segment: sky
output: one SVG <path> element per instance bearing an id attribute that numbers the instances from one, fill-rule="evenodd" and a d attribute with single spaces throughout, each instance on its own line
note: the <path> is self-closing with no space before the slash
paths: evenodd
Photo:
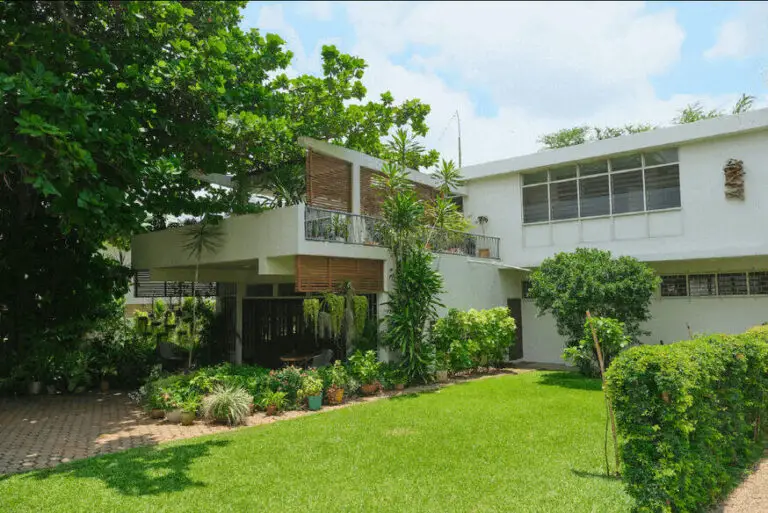
<path id="1" fill-rule="evenodd" d="M 768 107 L 768 2 L 597 2 L 593 3 L 453 2 L 317 2 L 251 2 L 243 12 L 242 27 L 280 35 L 295 55 L 288 74 L 321 74 L 321 46 L 333 43 L 340 51 L 364 58 L 368 65 L 363 81 L 370 99 L 377 99 L 382 92 L 391 91 L 397 101 L 415 97 L 432 106 L 425 146 L 438 149 L 446 158 L 458 159 L 456 111 L 461 119 L 463 165 L 468 165 L 535 152 L 542 146 L 536 141 L 542 134 L 577 125 L 614 126 L 632 123 L 667 124 L 684 105 L 698 101 L 710 108 L 729 110 L 742 92 L 758 97 L 756 107 Z"/>

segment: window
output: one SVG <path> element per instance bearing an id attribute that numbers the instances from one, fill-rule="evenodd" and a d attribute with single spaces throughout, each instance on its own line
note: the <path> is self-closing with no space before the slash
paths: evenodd
<path id="1" fill-rule="evenodd" d="M 633 154 L 557 167 L 522 175 L 523 213 L 523 223 L 534 223 L 649 211 L 681 207 L 678 156 L 677 148 L 671 148 L 640 154 Z"/>
<path id="2" fill-rule="evenodd" d="M 278 285 L 278 297 L 283 297 L 302 296 L 305 294 L 296 292 L 295 288 L 295 283 L 282 283 Z"/>
<path id="3" fill-rule="evenodd" d="M 757 295 L 768 295 L 768 272 L 750 272 L 749 275 L 749 290 L 750 294 Z"/>
<path id="4" fill-rule="evenodd" d="M 723 273 L 717 275 L 718 291 L 718 295 L 724 296 L 725 295 L 745 295 L 748 293 L 747 284 L 747 277 L 746 273 Z"/>
<path id="5" fill-rule="evenodd" d="M 549 221 L 548 194 L 548 186 L 544 184 L 531 187 L 523 188 L 523 201 L 524 223 L 531 223 L 545 221 Z"/>
<path id="6" fill-rule="evenodd" d="M 686 275 L 669 275 L 661 277 L 661 297 L 683 297 L 688 295 L 687 286 L 687 279 Z"/>
<path id="7" fill-rule="evenodd" d="M 676 207 L 680 205 L 679 165 L 675 164 L 670 166 L 664 166 L 645 170 L 646 206 L 646 210 L 656 210 Z"/>
<path id="8" fill-rule="evenodd" d="M 578 218 L 578 203 L 577 180 L 568 180 L 570 181 L 550 183 L 551 220 L 556 220 Z"/>
<path id="9" fill-rule="evenodd" d="M 715 282 L 715 274 L 698 274 L 696 275 L 689 275 L 689 288 L 691 296 L 712 296 L 716 295 Z"/>

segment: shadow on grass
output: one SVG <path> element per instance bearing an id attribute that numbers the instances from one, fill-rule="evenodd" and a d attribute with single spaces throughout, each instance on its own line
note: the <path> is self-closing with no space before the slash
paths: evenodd
<path id="1" fill-rule="evenodd" d="M 388 400 L 397 401 L 415 399 L 421 396 L 436 393 L 442 390 L 438 387 L 411 392 L 408 392 L 397 395 L 390 396 Z"/>
<path id="2" fill-rule="evenodd" d="M 196 459 L 210 454 L 211 450 L 225 446 L 230 442 L 226 440 L 210 440 L 197 443 L 188 443 L 181 445 L 144 447 L 119 453 L 81 460 L 51 469 L 28 474 L 24 478 L 43 480 L 61 474 L 78 478 L 100 479 L 109 487 L 124 495 L 141 496 L 181 491 L 193 487 L 204 487 L 205 483 L 192 480 L 188 474 L 191 465 Z"/>
<path id="3" fill-rule="evenodd" d="M 602 384 L 600 379 L 594 378 L 587 378 L 575 372 L 561 371 L 555 372 L 542 372 L 537 383 L 544 385 L 583 390 L 598 391 L 602 391 Z"/>
<path id="4" fill-rule="evenodd" d="M 594 478 L 606 480 L 611 481 L 620 481 L 622 477 L 615 475 L 607 475 L 601 472 L 584 471 L 575 469 L 571 469 L 571 471 L 575 476 L 585 478 Z"/>

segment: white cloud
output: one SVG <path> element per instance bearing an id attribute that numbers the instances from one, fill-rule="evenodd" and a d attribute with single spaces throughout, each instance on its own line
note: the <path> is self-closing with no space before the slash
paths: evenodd
<path id="1" fill-rule="evenodd" d="M 730 108 L 737 96 L 716 97 L 680 95 L 667 99 L 658 99 L 651 81 L 677 64 L 685 35 L 672 9 L 648 11 L 643 3 L 485 3 L 479 2 L 399 3 L 363 2 L 339 4 L 348 16 L 335 21 L 351 26 L 357 41 L 342 41 L 341 50 L 363 57 L 369 65 L 364 80 L 372 99 L 389 89 L 397 100 L 419 98 L 433 107 L 427 123 L 432 128 L 424 143 L 441 151 L 448 158 L 457 158 L 457 128 L 452 116 L 458 109 L 462 122 L 463 163 L 467 165 L 537 151 L 539 135 L 562 128 L 584 124 L 603 126 L 643 122 L 667 124 L 684 105 L 700 100 L 709 108 Z M 319 47 L 307 54 L 294 28 L 289 26 L 275 4 L 262 7 L 259 28 L 273 30 L 283 36 L 297 56 L 294 67 L 301 71 L 319 72 Z M 477 98 L 485 98 L 485 105 L 478 105 Z"/>
<path id="2" fill-rule="evenodd" d="M 743 4 L 735 18 L 726 21 L 720 26 L 715 44 L 704 52 L 704 56 L 709 59 L 730 58 L 744 58 L 760 54 L 768 53 L 768 4 L 759 3 Z"/>
<path id="3" fill-rule="evenodd" d="M 333 13 L 333 6 L 331 1 L 305 1 L 299 3 L 298 11 L 302 14 L 320 21 L 328 21 L 332 19 Z"/>

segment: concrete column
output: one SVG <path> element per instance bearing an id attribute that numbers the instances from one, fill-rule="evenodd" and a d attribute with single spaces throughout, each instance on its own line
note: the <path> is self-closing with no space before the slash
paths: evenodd
<path id="1" fill-rule="evenodd" d="M 351 185 L 352 189 L 351 200 L 351 212 L 354 214 L 361 214 L 361 194 L 360 165 L 357 163 L 352 163 L 352 174 Z"/>
<path id="2" fill-rule="evenodd" d="M 234 363 L 240 366 L 243 362 L 242 356 L 243 354 L 243 301 L 245 294 L 246 282 L 236 282 L 236 335 L 235 346 Z"/>

